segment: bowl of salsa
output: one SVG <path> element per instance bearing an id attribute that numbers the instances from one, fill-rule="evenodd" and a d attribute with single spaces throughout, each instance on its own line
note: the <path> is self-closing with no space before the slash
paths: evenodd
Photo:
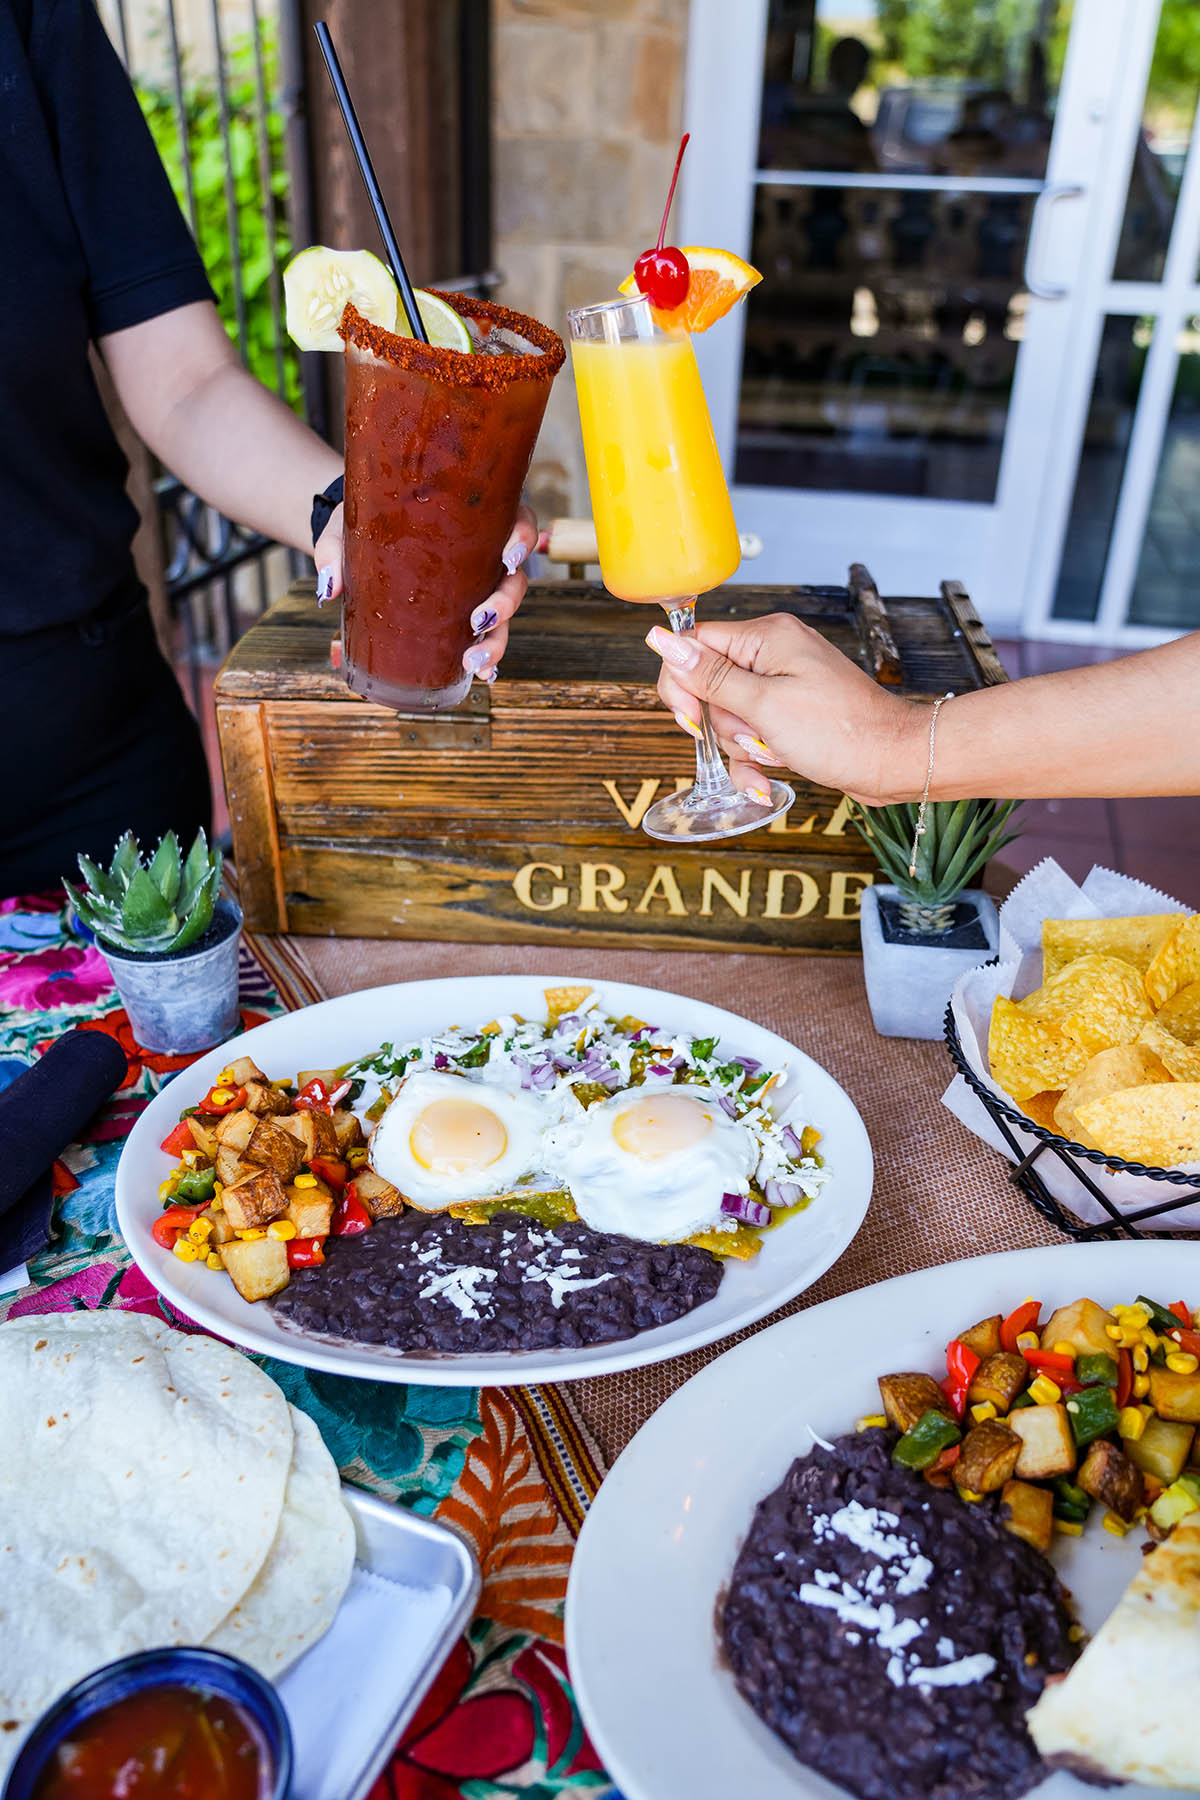
<path id="1" fill-rule="evenodd" d="M 166 1648 L 134 1654 L 91 1673 L 55 1702 L 34 1727 L 11 1768 L 0 1800 L 288 1800 L 292 1777 L 292 1738 L 284 1710 L 271 1684 L 240 1660 L 208 1649 Z"/>

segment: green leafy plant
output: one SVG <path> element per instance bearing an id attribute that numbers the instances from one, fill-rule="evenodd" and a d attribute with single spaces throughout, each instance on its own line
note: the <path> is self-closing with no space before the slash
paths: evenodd
<path id="1" fill-rule="evenodd" d="M 184 860 L 174 831 L 167 831 L 149 864 L 144 864 L 134 833 L 126 832 L 119 842 L 107 872 L 83 854 L 77 858 L 88 892 L 78 890 L 65 881 L 63 885 L 81 922 L 111 948 L 135 954 L 165 955 L 188 947 L 202 936 L 212 919 L 222 877 L 223 859 L 219 849 L 210 849 L 202 828 Z"/>
<path id="2" fill-rule="evenodd" d="M 919 807 L 913 802 L 867 809 L 851 801 L 851 818 L 900 894 L 902 922 L 906 930 L 932 935 L 952 928 L 954 903 L 989 859 L 1018 834 L 1005 828 L 1017 802 L 986 799 L 928 802 L 922 832 L 916 837 Z"/>
<path id="3" fill-rule="evenodd" d="M 271 277 L 291 256 L 292 240 L 286 214 L 288 183 L 284 157 L 284 121 L 278 102 L 279 62 L 274 29 L 263 23 L 261 37 L 270 192 L 275 202 L 275 230 L 270 232 L 261 181 L 254 40 L 247 35 L 232 42 L 226 61 L 229 126 L 229 171 L 232 181 L 245 320 L 245 360 L 252 373 L 272 389 L 278 387 L 277 338 L 270 294 Z M 181 140 L 175 95 L 168 87 L 135 81 L 139 101 L 180 205 L 187 213 L 188 191 L 185 158 L 190 162 L 198 247 L 215 290 L 222 319 L 234 342 L 238 342 L 234 266 L 226 188 L 227 165 L 216 78 L 190 79 L 184 74 L 185 145 Z M 295 348 L 284 339 L 284 399 L 297 406 L 301 393 Z"/>

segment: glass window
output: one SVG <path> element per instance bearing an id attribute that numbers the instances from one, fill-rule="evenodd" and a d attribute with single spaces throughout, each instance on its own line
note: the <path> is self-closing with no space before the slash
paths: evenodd
<path id="1" fill-rule="evenodd" d="M 1131 623 L 1181 630 L 1200 628 L 1200 317 L 1193 317 L 1181 335 L 1175 384 L 1128 615 Z"/>
<path id="2" fill-rule="evenodd" d="M 1197 0 L 1163 0 L 1113 272 L 1114 279 L 1158 281 L 1162 276 L 1200 91 L 1200 5 Z"/>

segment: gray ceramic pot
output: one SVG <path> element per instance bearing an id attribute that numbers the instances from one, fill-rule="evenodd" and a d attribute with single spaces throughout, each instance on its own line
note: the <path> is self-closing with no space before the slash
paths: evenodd
<path id="1" fill-rule="evenodd" d="M 179 1056 L 207 1049 L 234 1035 L 238 1026 L 238 955 L 243 913 L 234 901 L 223 895 L 214 908 L 213 926 L 224 923 L 226 935 L 204 947 L 161 957 L 131 956 L 98 942 L 111 971 L 137 1043 L 147 1050 Z"/>
<path id="2" fill-rule="evenodd" d="M 954 940 L 888 941 L 881 911 L 881 902 L 899 903 L 898 889 L 889 884 L 877 884 L 865 890 L 862 897 L 861 930 L 864 975 L 874 1026 L 880 1035 L 936 1040 L 943 1036 L 945 1012 L 955 983 L 961 973 L 986 961 L 995 954 L 998 941 L 998 915 L 993 901 L 980 890 L 965 890 L 957 897 L 960 907 L 971 911 L 975 942 L 968 946 L 955 947 Z"/>

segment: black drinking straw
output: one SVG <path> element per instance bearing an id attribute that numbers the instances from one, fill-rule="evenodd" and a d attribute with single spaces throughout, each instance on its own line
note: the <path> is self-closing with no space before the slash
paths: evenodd
<path id="1" fill-rule="evenodd" d="M 416 297 L 388 214 L 368 150 L 327 24 L 321 20 L 315 24 L 315 32 L 340 109 L 345 126 L 403 304 L 412 335 L 421 342 L 429 343 L 428 335 L 421 319 Z"/>

